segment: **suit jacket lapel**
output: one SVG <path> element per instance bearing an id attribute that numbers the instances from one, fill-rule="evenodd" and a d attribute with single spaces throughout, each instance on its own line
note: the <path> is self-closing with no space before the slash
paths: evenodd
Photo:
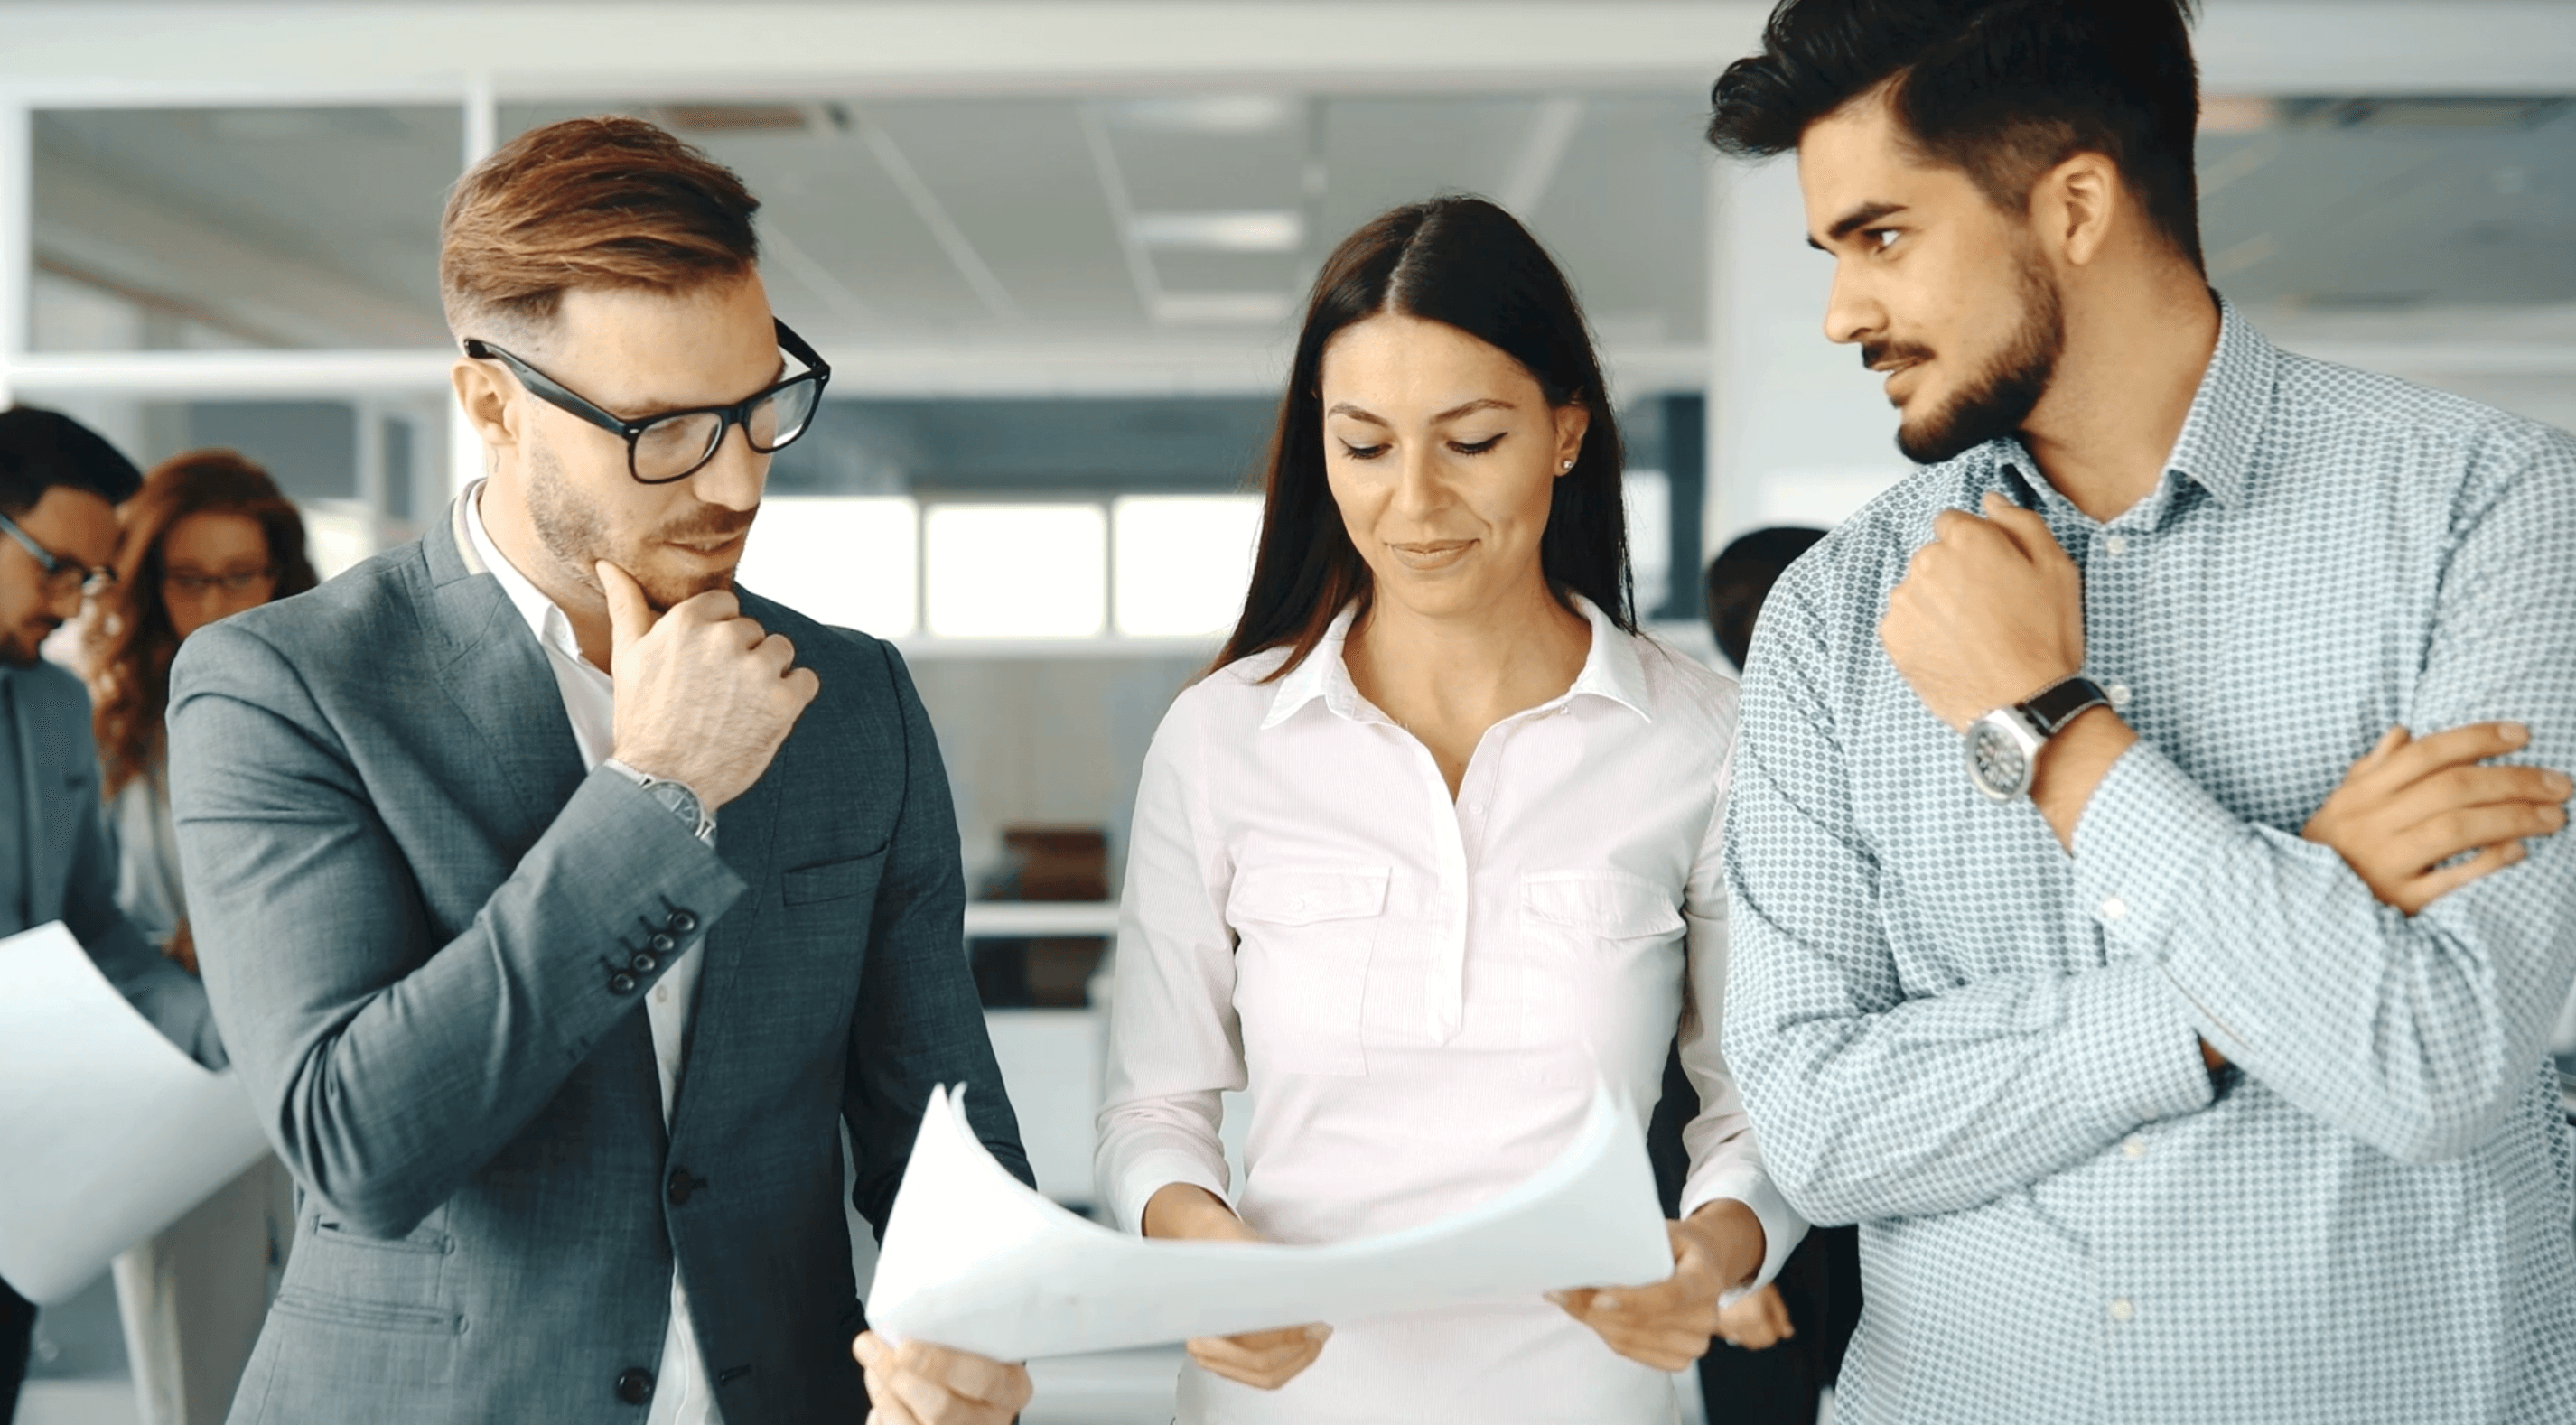
<path id="1" fill-rule="evenodd" d="M 464 502 L 475 494 L 470 489 L 452 505 L 450 520 L 429 530 L 421 540 L 431 583 L 422 611 L 423 624 L 444 647 L 437 654 L 441 688 L 480 735 L 486 764 L 507 788 L 522 817 L 512 842 L 525 845 L 544 833 L 587 774 L 546 655 L 497 582 L 482 565 L 464 528 Z"/>

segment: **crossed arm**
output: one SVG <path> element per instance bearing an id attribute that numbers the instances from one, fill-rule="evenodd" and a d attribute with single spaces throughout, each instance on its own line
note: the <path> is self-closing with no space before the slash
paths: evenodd
<path id="1" fill-rule="evenodd" d="M 1965 1210 L 2088 1159 L 2143 1121 L 2195 1111 L 2211 1098 L 2207 1066 L 2231 1060 L 2310 1115 L 2404 1159 L 2435 1158 L 2474 1146 L 2525 1083 L 2576 963 L 2576 851 L 2556 836 L 2567 781 L 2545 770 L 2478 765 L 2518 745 L 2508 726 L 2479 723 L 2421 739 L 2392 731 L 2296 835 L 2237 819 L 2105 709 L 2089 714 L 2045 754 L 2034 799 L 2073 856 L 2079 904 L 2121 908 L 2105 925 L 2109 962 L 2093 970 L 1996 975 L 1929 998 L 1906 998 L 1874 913 L 1879 870 L 1854 825 L 1823 702 L 1801 676 L 1797 641 L 1820 641 L 1816 619 L 1792 597 L 1757 634 L 1776 646 L 1748 693 L 1729 858 L 1739 946 L 1729 1047 L 1783 1187 L 1821 1222 Z M 1987 520 L 1948 514 L 1891 602 L 1881 641 L 1928 708 L 1955 726 L 2081 667 L 2080 583 L 2035 516 L 1990 505 Z M 2502 532 L 2504 501 L 2463 538 L 2445 578 L 2432 654 L 2410 702 L 2428 723 L 2512 707 L 2535 733 L 2525 749 L 2557 760 L 2576 755 L 2576 692 L 2565 670 L 2576 660 L 2576 574 L 2520 557 Z"/>

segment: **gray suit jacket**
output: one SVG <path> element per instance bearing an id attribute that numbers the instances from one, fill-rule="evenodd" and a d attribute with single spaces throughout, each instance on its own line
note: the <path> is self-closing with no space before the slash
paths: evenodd
<path id="1" fill-rule="evenodd" d="M 849 1341 L 863 1320 L 851 1277 L 837 1123 L 847 1123 L 858 1163 L 857 1206 L 881 1231 L 931 1085 L 964 1081 L 977 1133 L 1003 1163 L 1028 1176 L 961 944 L 962 878 L 948 784 L 926 715 L 894 650 L 744 593 L 745 613 L 791 639 L 822 687 L 760 782 L 723 810 L 715 849 L 614 770 L 585 771 L 544 653 L 453 521 L 304 595 L 243 613 L 192 636 L 176 662 L 170 727 L 173 798 L 201 966 L 234 1060 L 302 1190 L 297 1246 L 231 1416 L 245 1422 L 643 1422 L 678 1262 L 715 1397 L 731 1425 L 860 1419 L 867 1409 Z M 708 928 L 683 1085 L 666 1136 L 643 998 L 693 926 Z"/>
<path id="2" fill-rule="evenodd" d="M 14 740 L 0 722 L 0 754 L 17 757 L 26 804 L 0 813 L 19 815 L 27 853 L 27 918 L 24 924 L 0 923 L 0 935 L 61 919 L 107 978 L 172 1041 L 212 1068 L 224 1067 L 224 1051 L 201 984 L 149 942 L 116 906 L 118 858 L 103 823 L 98 759 L 91 733 L 91 701 L 77 678 L 50 663 L 9 671 L 17 715 Z"/>

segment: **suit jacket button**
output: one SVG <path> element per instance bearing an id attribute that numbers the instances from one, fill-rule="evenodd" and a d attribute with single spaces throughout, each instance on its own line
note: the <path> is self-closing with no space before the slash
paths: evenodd
<path id="1" fill-rule="evenodd" d="M 649 952 L 638 952 L 630 959 L 630 969 L 639 975 L 649 974 L 658 968 L 659 962 L 655 955 Z"/>
<path id="2" fill-rule="evenodd" d="M 696 1189 L 705 1185 L 702 1180 L 696 1180 L 684 1169 L 674 1169 L 668 1181 L 667 1192 L 669 1201 L 675 1205 L 685 1206 Z"/>
<path id="3" fill-rule="evenodd" d="M 653 1393 L 655 1381 L 652 1372 L 640 1367 L 630 1367 L 618 1375 L 614 1384 L 615 1393 L 618 1399 L 630 1405 L 643 1405 L 649 1401 Z"/>
<path id="4" fill-rule="evenodd" d="M 619 971 L 611 975 L 608 986 L 613 993 L 621 995 L 633 992 L 639 983 L 635 976 L 625 971 Z"/>
<path id="5" fill-rule="evenodd" d="M 656 933 L 648 938 L 647 946 L 653 953 L 667 955 L 677 948 L 677 942 L 672 936 L 662 933 Z"/>
<path id="6" fill-rule="evenodd" d="M 684 908 L 675 908 L 666 919 L 666 927 L 672 935 L 686 935 L 697 927 L 698 921 L 692 912 Z"/>

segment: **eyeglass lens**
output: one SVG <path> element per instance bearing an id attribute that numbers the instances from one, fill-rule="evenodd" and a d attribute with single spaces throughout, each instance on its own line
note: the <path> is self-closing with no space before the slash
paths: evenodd
<path id="1" fill-rule="evenodd" d="M 241 593 L 255 586 L 273 581 L 274 571 L 266 569 L 213 574 L 174 570 L 165 574 L 165 584 L 173 592 L 188 596 L 201 595 L 211 589 L 219 587 L 228 593 Z"/>
<path id="2" fill-rule="evenodd" d="M 677 479 L 698 469 L 712 457 L 724 434 L 725 418 L 718 412 L 690 412 L 654 421 L 634 436 L 633 461 L 635 477 L 648 481 Z M 765 397 L 749 411 L 746 432 L 751 448 L 762 453 L 774 452 L 801 435 L 815 412 L 820 382 L 802 378 Z"/>

